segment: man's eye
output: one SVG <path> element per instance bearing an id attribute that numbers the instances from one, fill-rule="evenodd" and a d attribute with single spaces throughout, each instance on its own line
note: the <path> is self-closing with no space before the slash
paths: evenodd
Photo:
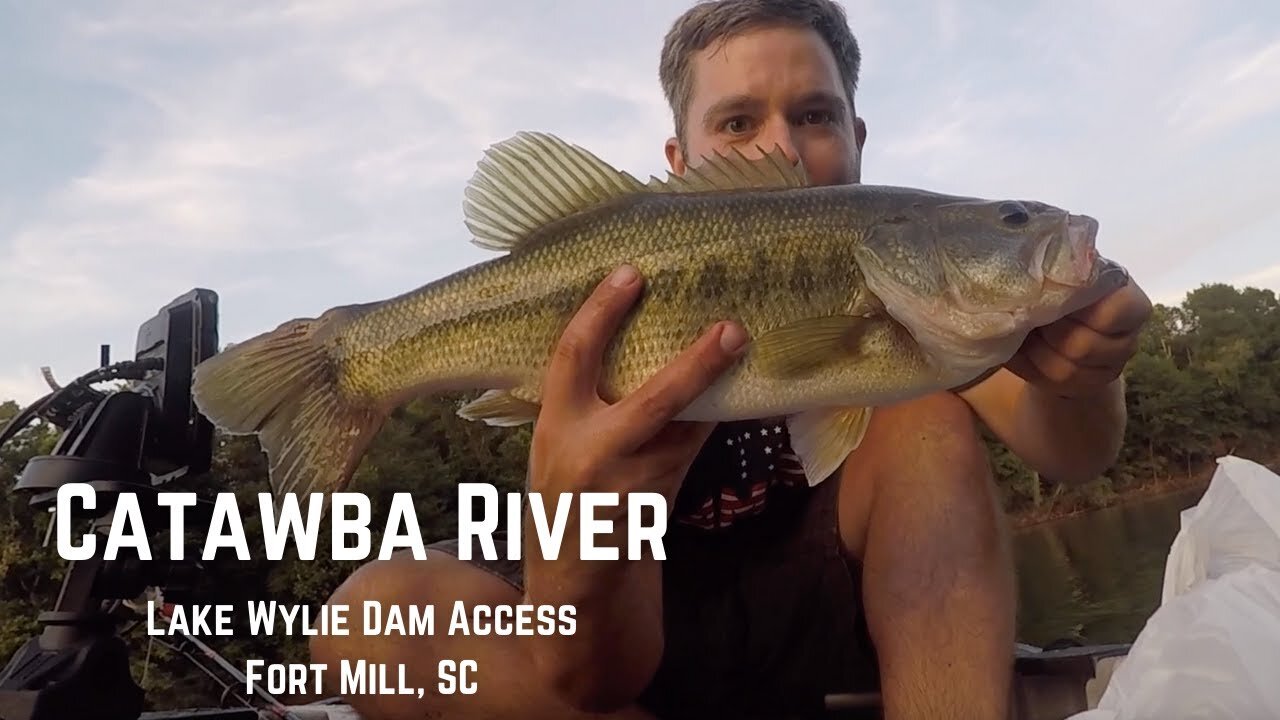
<path id="1" fill-rule="evenodd" d="M 831 113 L 827 111 L 808 111 L 803 116 L 803 120 L 804 124 L 826 124 L 832 122 L 833 118 Z"/>
<path id="2" fill-rule="evenodd" d="M 736 117 L 728 120 L 724 125 L 724 129 L 731 133 L 737 134 L 745 132 L 749 130 L 749 122 L 747 118 L 741 117 Z"/>

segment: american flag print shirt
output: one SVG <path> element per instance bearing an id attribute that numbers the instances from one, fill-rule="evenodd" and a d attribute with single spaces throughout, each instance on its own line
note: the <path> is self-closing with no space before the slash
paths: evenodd
<path id="1" fill-rule="evenodd" d="M 710 530 L 724 529 L 741 519 L 762 513 L 767 505 L 771 491 L 777 488 L 802 488 L 808 485 L 803 469 L 791 446 L 789 434 L 783 418 L 722 423 L 715 429 L 691 467 L 677 500 L 672 520 L 683 525 Z"/>

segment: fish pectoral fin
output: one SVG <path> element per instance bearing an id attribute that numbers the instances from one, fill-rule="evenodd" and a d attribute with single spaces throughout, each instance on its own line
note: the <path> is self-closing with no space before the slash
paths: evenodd
<path id="1" fill-rule="evenodd" d="M 487 249 L 506 251 L 515 250 L 542 227 L 614 199 L 645 191 L 645 186 L 636 178 L 611 166 L 593 154 L 548 133 L 522 132 L 487 149 L 464 191 L 464 223 L 473 235 L 472 243 Z"/>
<path id="2" fill-rule="evenodd" d="M 836 472 L 847 457 L 860 445 L 870 421 L 872 408 L 824 408 L 801 413 L 788 417 L 787 422 L 792 447 L 800 461 L 810 486 L 816 485 Z"/>
<path id="3" fill-rule="evenodd" d="M 481 421 L 491 426 L 502 427 L 513 427 L 534 422 L 537 418 L 540 411 L 540 404 L 517 397 L 508 390 L 488 390 L 476 399 L 465 404 L 457 411 L 458 416 L 471 421 Z"/>
<path id="4" fill-rule="evenodd" d="M 729 190 L 797 188 L 808 187 L 811 183 L 802 162 L 793 165 L 778 146 L 768 153 L 759 147 L 760 158 L 749 159 L 736 148 L 728 154 L 718 152 L 706 158 L 700 166 L 687 166 L 684 175 L 669 173 L 665 181 L 652 176 L 647 186 L 651 191 L 679 193 L 724 191 Z"/>
<path id="5" fill-rule="evenodd" d="M 849 359 L 856 351 L 858 338 L 869 319 L 853 315 L 833 315 L 803 319 L 762 333 L 755 341 L 752 351 L 763 375 L 778 378 L 797 378 L 823 366 Z"/>

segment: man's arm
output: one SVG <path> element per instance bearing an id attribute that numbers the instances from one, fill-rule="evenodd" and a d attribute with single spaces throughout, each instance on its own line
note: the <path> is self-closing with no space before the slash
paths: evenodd
<path id="1" fill-rule="evenodd" d="M 1073 483 L 1087 482 L 1104 472 L 1117 458 L 1123 439 L 1126 421 L 1123 378 L 1119 378 L 1103 386 L 1095 393 L 1077 397 L 1061 397 L 1045 391 L 1011 372 L 1002 368 L 981 383 L 959 393 L 997 437 L 1032 469 L 1052 482 Z"/>
<path id="2" fill-rule="evenodd" d="M 615 531 L 606 543 L 626 552 L 626 495 L 631 492 L 660 492 L 671 508 L 684 477 L 715 424 L 670 422 L 737 360 L 748 338 L 742 327 L 726 323 L 713 328 L 636 391 L 611 405 L 598 396 L 602 360 L 609 342 L 636 301 L 645 281 L 629 267 L 600 285 L 564 330 L 548 369 L 530 453 L 529 490 L 551 499 L 565 492 L 619 492 L 624 502 L 610 516 Z M 562 701 L 577 709 L 600 712 L 615 710 L 632 703 L 652 678 L 663 653 L 661 566 L 655 558 L 601 562 L 580 559 L 580 518 L 576 503 L 571 509 L 559 557 L 547 560 L 538 552 L 532 523 L 526 521 L 525 601 L 532 604 L 576 606 L 576 632 L 560 636 L 531 636 L 526 643 L 536 675 Z"/>
<path id="3" fill-rule="evenodd" d="M 1141 289 L 1132 282 L 1098 302 L 1048 326 L 1035 330 L 1012 360 L 983 381 L 958 392 L 999 439 L 1034 470 L 1054 482 L 1076 483 L 1091 481 L 1115 462 L 1122 444 L 1126 421 L 1123 369 L 1138 348 L 1139 333 L 1152 312 L 1151 303 Z"/>

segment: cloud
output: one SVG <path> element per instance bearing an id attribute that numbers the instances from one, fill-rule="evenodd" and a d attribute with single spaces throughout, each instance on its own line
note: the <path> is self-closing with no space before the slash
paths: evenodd
<path id="1" fill-rule="evenodd" d="M 135 328 L 169 299 L 194 286 L 214 287 L 222 297 L 223 338 L 239 339 L 295 316 L 315 314 L 329 305 L 387 297 L 492 255 L 468 245 L 461 212 L 462 188 L 484 147 L 526 126 L 561 132 L 618 164 L 659 172 L 662 134 L 669 122 L 656 81 L 656 61 L 637 65 L 609 34 L 599 38 L 597 4 L 565 4 L 580 20 L 548 24 L 538 8 L 526 5 L 327 1 L 263 5 L 63 4 L 20 11 L 7 27 L 23 31 L 8 47 L 23 75 L 4 85 L 2 127 L 10 139 L 44 132 L 44 151 L 24 151 L 1 174 L 0 304 L 28 308 L 3 322 L 9 341 L 0 350 L 0 372 L 38 389 L 39 378 L 21 360 L 78 357 L 106 334 L 130 342 Z M 659 27 L 671 16 L 662 10 L 636 8 L 631 18 Z M 596 52 L 601 62 L 586 68 L 579 52 Z"/>
<path id="2" fill-rule="evenodd" d="M 0 393 L 43 392 L 37 366 L 49 362 L 62 379 L 94 367 L 99 342 L 113 342 L 117 358 L 129 354 L 138 324 L 194 285 L 220 293 L 223 340 L 235 340 L 334 305 L 386 298 L 493 255 L 469 245 L 462 221 L 462 188 L 485 147 L 524 128 L 556 132 L 640 176 L 666 171 L 660 148 L 672 125 L 656 77 L 662 37 L 686 0 L 641 3 L 363 0 L 288 0 L 272 3 L 158 3 L 126 0 L 109 4 L 74 2 L 0 6 L 0 61 L 9 71 L 0 91 L 0 298 L 10 312 L 0 324 Z M 1032 196 L 1099 216 L 1107 250 L 1151 286 L 1240 276 L 1248 270 L 1239 248 L 1280 227 L 1279 105 L 1280 23 L 1241 0 L 1171 0 L 1155 15 L 1135 4 L 1093 0 L 1058 7 L 1044 0 L 1016 6 L 932 1 L 849 0 L 845 5 L 865 56 L 858 107 L 871 126 L 863 177 L 971 194 Z M 1190 267 L 1207 253 L 1219 264 Z"/>
<path id="3" fill-rule="evenodd" d="M 15 400 L 24 406 L 42 396 L 48 392 L 48 387 L 43 381 L 38 369 L 27 365 L 20 365 L 10 369 L 0 377 L 0 404 L 9 400 Z"/>
<path id="4" fill-rule="evenodd" d="M 1274 289 L 1280 294 L 1280 263 L 1252 272 L 1244 274 L 1231 281 L 1233 285 Z"/>
<path id="5" fill-rule="evenodd" d="M 923 45 L 900 51 L 904 65 L 896 86 L 881 85 L 859 107 L 867 114 L 871 133 L 863 177 L 876 181 L 924 185 L 967 194 L 1034 197 L 1100 218 L 1102 251 L 1129 265 L 1140 282 L 1155 284 L 1214 243 L 1229 248 L 1236 237 L 1270 224 L 1280 233 L 1280 167 L 1272 160 L 1280 150 L 1280 97 L 1278 93 L 1280 22 L 1261 23 L 1238 5 L 1215 6 L 1204 0 L 1174 0 L 1155 15 L 1132 4 L 1089 0 L 1069 6 L 1035 2 L 1020 13 L 988 5 L 966 7 L 956 51 Z"/>
<path id="6" fill-rule="evenodd" d="M 1175 105 L 1167 121 L 1181 140 L 1190 141 L 1202 140 L 1205 135 L 1224 132 L 1275 113 L 1280 107 L 1280 55 L 1280 39 L 1269 41 L 1253 37 L 1256 32 L 1242 31 L 1212 43 L 1201 55 L 1202 61 L 1185 87 L 1177 93 Z"/>

